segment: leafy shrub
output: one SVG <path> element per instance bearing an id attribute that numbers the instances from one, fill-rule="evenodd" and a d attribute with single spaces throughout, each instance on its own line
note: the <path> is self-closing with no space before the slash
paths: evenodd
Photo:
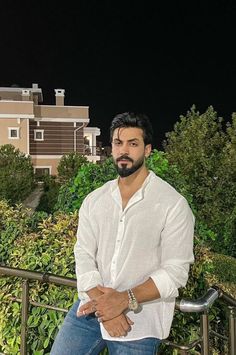
<path id="1" fill-rule="evenodd" d="M 27 208 L 26 210 L 21 204 L 15 206 L 15 208 L 9 205 L 8 202 L 0 200 L 0 263 L 6 264 L 11 254 L 12 250 L 14 246 L 13 245 L 14 241 L 22 235 L 30 231 L 30 219 Z"/>
<path id="2" fill-rule="evenodd" d="M 99 164 L 89 163 L 82 166 L 77 175 L 75 179 L 69 182 L 61 188 L 59 194 L 57 203 L 55 207 L 56 210 L 69 211 L 74 211 L 79 209 L 85 197 L 91 192 L 97 188 L 101 186 L 106 182 L 116 177 L 117 173 L 111 158 L 107 158 L 103 163 Z"/>
<path id="3" fill-rule="evenodd" d="M 54 212 L 54 208 L 58 198 L 59 191 L 61 184 L 56 180 L 58 179 L 54 176 L 44 176 L 43 181 L 44 192 L 43 193 L 40 199 L 38 206 L 36 207 L 36 211 L 43 211 L 48 213 L 52 213 Z"/>
<path id="4" fill-rule="evenodd" d="M 197 111 L 194 105 L 185 116 L 181 116 L 174 126 L 174 130 L 166 134 L 166 141 L 164 145 L 166 156 L 169 162 L 176 165 L 180 173 L 185 177 L 197 211 L 198 219 L 215 233 L 215 239 L 211 246 L 217 251 L 236 256 L 235 228 L 233 227 L 232 214 L 236 206 L 236 119 L 236 115 L 232 115 L 232 122 L 225 125 L 223 120 L 211 106 L 205 112 L 201 114 Z M 225 230 L 225 225 L 231 226 Z"/>
<path id="5" fill-rule="evenodd" d="M 33 233 L 27 234 L 25 229 L 14 241 L 7 259 L 5 257 L 5 265 L 12 267 L 51 273 L 63 276 L 71 277 L 75 277 L 75 270 L 73 249 L 76 237 L 77 223 L 77 213 L 65 215 L 60 213 L 54 216 L 50 216 L 38 225 L 38 233 Z M 21 282 L 16 278 L 4 278 L 0 278 L 0 300 L 1 304 L 0 313 L 0 333 L 0 351 L 10 355 L 19 354 L 20 330 L 20 315 L 21 305 L 13 301 L 9 301 L 8 295 L 20 298 L 21 294 Z M 31 307 L 28 323 L 28 341 L 30 353 L 37 354 L 49 354 L 52 343 L 59 326 L 64 318 L 64 314 L 42 308 Z M 46 304 L 55 305 L 66 310 L 70 307 L 77 297 L 77 290 L 51 284 L 42 284 L 36 281 L 30 281 L 30 299 L 33 301 Z M 19 226 L 27 224 L 28 216 L 24 223 L 18 219 Z"/>
<path id="6" fill-rule="evenodd" d="M 190 188 L 187 182 L 185 177 L 180 173 L 177 167 L 174 163 L 170 164 L 167 158 L 167 154 L 161 151 L 154 149 L 149 157 L 146 162 L 147 168 L 153 171 L 156 175 L 160 177 L 166 181 L 170 184 L 180 193 L 186 198 L 191 207 L 194 212 L 195 210 L 193 205 L 192 196 L 190 193 Z"/>
<path id="7" fill-rule="evenodd" d="M 59 163 L 57 168 L 58 172 L 58 176 L 61 182 L 65 183 L 67 181 L 74 178 L 77 174 L 81 167 L 88 162 L 87 158 L 83 155 L 82 155 L 77 152 L 70 152 L 70 153 L 63 155 Z"/>
<path id="8" fill-rule="evenodd" d="M 34 174 L 32 162 L 30 157 L 21 152 L 12 145 L 9 144 L 0 146 L 0 199 L 4 199 L 8 200 L 12 204 L 22 202 L 29 194 L 32 190 L 34 186 Z"/>

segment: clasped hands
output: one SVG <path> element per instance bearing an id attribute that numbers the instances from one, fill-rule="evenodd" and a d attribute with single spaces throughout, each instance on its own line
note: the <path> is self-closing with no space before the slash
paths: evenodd
<path id="1" fill-rule="evenodd" d="M 120 292 L 116 290 L 111 288 L 98 285 L 97 288 L 99 291 L 103 292 L 103 294 L 89 301 L 78 309 L 77 314 L 78 317 L 91 314 L 95 312 L 95 316 L 97 317 L 99 322 L 102 322 L 105 328 L 111 336 L 123 336 L 127 334 L 127 332 L 131 330 L 131 326 L 133 323 L 128 316 L 123 313 L 127 308 L 128 304 L 128 300 L 126 292 Z"/>

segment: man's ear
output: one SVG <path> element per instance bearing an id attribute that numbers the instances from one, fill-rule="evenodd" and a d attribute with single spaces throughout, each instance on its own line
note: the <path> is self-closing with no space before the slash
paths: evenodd
<path id="1" fill-rule="evenodd" d="M 145 157 L 148 158 L 151 153 L 152 149 L 152 145 L 151 144 L 147 144 L 145 147 Z"/>

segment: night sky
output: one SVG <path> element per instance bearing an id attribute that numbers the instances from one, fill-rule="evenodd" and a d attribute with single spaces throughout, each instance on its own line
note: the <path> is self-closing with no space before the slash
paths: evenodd
<path id="1" fill-rule="evenodd" d="M 163 2 L 153 1 L 94 1 L 90 0 L 84 1 L 65 1 L 60 6 L 58 1 L 4 2 L 1 6 L 0 18 L 1 52 L 0 61 L 1 67 L 0 86 L 10 86 L 14 84 L 24 87 L 31 87 L 32 83 L 38 83 L 43 90 L 44 104 L 54 104 L 54 88 L 65 88 L 65 105 L 88 105 L 90 109 L 90 126 L 101 127 L 100 139 L 105 146 L 109 143 L 109 124 L 115 114 L 126 111 L 145 112 L 151 119 L 155 132 L 154 147 L 160 149 L 166 133 L 171 130 L 181 114 L 185 115 L 194 103 L 199 111 L 204 112 L 210 104 L 226 121 L 230 120 L 232 112 L 236 112 L 236 60 L 235 56 L 236 32 L 236 8 L 235 1 L 167 1 Z"/>

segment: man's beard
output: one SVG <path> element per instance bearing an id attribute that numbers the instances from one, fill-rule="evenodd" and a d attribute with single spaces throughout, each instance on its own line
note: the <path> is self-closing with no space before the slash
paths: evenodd
<path id="1" fill-rule="evenodd" d="M 127 177 L 129 176 L 138 170 L 143 165 L 145 157 L 144 156 L 139 159 L 134 163 L 134 161 L 130 158 L 126 156 L 123 156 L 119 158 L 114 163 L 117 171 L 120 177 Z M 121 164 L 121 167 L 118 166 L 118 162 L 122 160 L 123 159 L 125 159 L 130 161 L 134 164 L 129 168 L 127 168 L 127 163 Z"/>

